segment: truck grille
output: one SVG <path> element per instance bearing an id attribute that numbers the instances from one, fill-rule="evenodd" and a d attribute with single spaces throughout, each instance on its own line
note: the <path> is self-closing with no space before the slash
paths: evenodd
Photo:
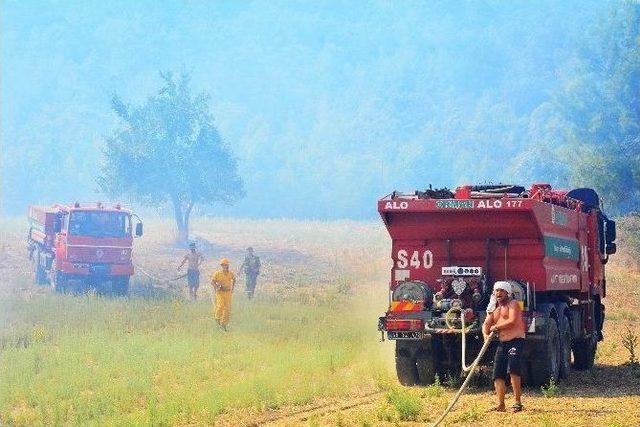
<path id="1" fill-rule="evenodd" d="M 97 264 L 99 265 L 91 265 L 90 269 L 90 273 L 91 275 L 100 276 L 106 276 L 110 275 L 110 267 L 111 266 L 107 265 Z"/>
<path id="2" fill-rule="evenodd" d="M 78 245 L 70 245 L 67 252 L 67 256 L 70 262 L 99 263 L 120 263 L 129 259 L 130 248 L 126 247 L 82 246 Z"/>

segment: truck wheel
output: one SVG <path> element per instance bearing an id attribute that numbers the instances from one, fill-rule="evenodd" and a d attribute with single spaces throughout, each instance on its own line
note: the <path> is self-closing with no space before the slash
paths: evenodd
<path id="1" fill-rule="evenodd" d="M 532 386 L 540 386 L 548 383 L 553 378 L 555 382 L 559 379 L 560 359 L 560 355 L 561 351 L 558 327 L 556 320 L 552 318 L 547 318 L 548 323 L 547 330 L 544 341 L 540 344 L 536 355 L 530 360 Z"/>
<path id="2" fill-rule="evenodd" d="M 67 293 L 68 291 L 68 286 L 67 279 L 64 274 L 60 272 L 56 272 L 54 276 L 53 286 L 55 291 L 59 293 Z"/>
<path id="3" fill-rule="evenodd" d="M 530 359 L 527 359 L 523 358 L 522 360 L 522 364 L 523 364 L 521 368 L 522 370 L 521 380 L 523 385 L 531 386 L 534 383 L 533 380 L 531 372 L 532 372 L 532 364 Z"/>
<path id="4" fill-rule="evenodd" d="M 434 340 L 433 354 L 437 362 L 437 369 L 439 377 L 447 386 L 457 388 L 460 384 L 462 370 L 461 361 L 461 341 L 458 336 L 442 336 L 441 339 Z"/>
<path id="5" fill-rule="evenodd" d="M 568 380 L 570 376 L 571 367 L 572 335 L 569 319 L 565 315 L 562 319 L 560 331 L 560 361 L 559 374 L 560 378 Z"/>
<path id="6" fill-rule="evenodd" d="M 50 272 L 50 281 L 52 289 L 57 293 L 67 293 L 67 279 L 64 273 L 62 273 L 57 269 L 55 261 L 53 261 Z"/>
<path id="7" fill-rule="evenodd" d="M 41 264 L 40 260 L 41 256 L 40 255 L 40 250 L 36 248 L 33 252 L 31 258 L 34 277 L 34 284 L 38 285 L 42 285 L 47 283 L 47 276 L 45 271 Z"/>
<path id="8" fill-rule="evenodd" d="M 586 370 L 592 368 L 594 364 L 596 350 L 597 348 L 597 337 L 594 331 L 589 339 L 574 342 L 573 347 L 573 367 L 578 370 Z"/>
<path id="9" fill-rule="evenodd" d="M 130 284 L 129 286 L 130 278 L 126 276 L 119 278 L 115 279 L 112 288 L 114 296 L 128 296 L 129 292 Z"/>
<path id="10" fill-rule="evenodd" d="M 415 346 L 405 343 L 401 341 L 397 341 L 396 344 L 395 358 L 396 364 L 396 371 L 399 382 L 405 386 L 410 386 L 415 385 L 418 381 L 418 373 L 415 354 Z"/>
<path id="11" fill-rule="evenodd" d="M 88 293 L 89 291 L 89 286 L 83 281 L 78 281 L 73 288 L 74 294 L 80 295 L 84 295 Z"/>
<path id="12" fill-rule="evenodd" d="M 418 383 L 421 385 L 429 385 L 434 383 L 437 370 L 435 355 L 432 348 L 433 342 L 431 341 L 424 341 L 418 349 L 416 353 L 416 363 L 418 379 Z"/>

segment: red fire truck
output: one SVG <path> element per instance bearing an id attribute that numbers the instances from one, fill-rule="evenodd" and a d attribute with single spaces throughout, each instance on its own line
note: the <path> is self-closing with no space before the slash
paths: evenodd
<path id="1" fill-rule="evenodd" d="M 99 293 L 112 293 L 118 295 L 127 295 L 129 288 L 129 279 L 133 275 L 132 254 L 133 236 L 140 237 L 143 232 L 143 224 L 138 216 L 118 205 L 106 206 L 102 203 L 86 204 L 76 203 L 70 206 L 54 205 L 49 207 L 31 206 L 29 212 L 28 252 L 32 265 L 35 283 L 40 285 L 49 283 L 56 292 L 81 291 L 93 286 Z"/>
<path id="2" fill-rule="evenodd" d="M 570 376 L 570 368 L 587 369 L 593 365 L 597 342 L 603 339 L 604 306 L 602 300 L 606 294 L 605 265 L 610 254 L 616 253 L 616 226 L 602 211 L 598 195 L 593 189 L 583 188 L 567 191 L 553 190 L 549 184 L 534 184 L 529 188 L 513 185 L 460 186 L 453 193 L 447 189 L 419 191 L 409 194 L 395 192 L 378 201 L 378 210 L 392 239 L 392 262 L 388 312 L 379 319 L 378 329 L 396 344 L 396 371 L 401 384 L 432 384 L 437 373 L 441 378 L 460 375 L 464 364 L 476 357 L 483 342 L 481 326 L 492 305 L 492 289 L 495 281 L 509 281 L 513 296 L 521 305 L 527 330 L 524 354 L 526 361 L 523 375 L 525 383 L 538 385 Z M 493 351 L 487 351 L 481 363 L 488 366 L 492 363 Z"/>

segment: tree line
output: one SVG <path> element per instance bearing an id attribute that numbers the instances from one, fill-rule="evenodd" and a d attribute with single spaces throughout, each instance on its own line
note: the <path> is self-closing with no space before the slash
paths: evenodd
<path id="1" fill-rule="evenodd" d="M 211 15 L 197 5 L 173 15 L 172 22 L 155 9 L 129 13 L 126 21 L 112 21 L 101 29 L 110 43 L 82 49 L 70 45 L 75 33 L 59 36 L 65 48 L 74 47 L 56 65 L 74 78 L 31 88 L 48 53 L 32 31 L 29 42 L 37 44 L 2 65 L 23 72 L 5 79 L 11 110 L 3 116 L 3 212 L 22 212 L 26 203 L 71 200 L 81 197 L 126 197 L 153 206 L 170 207 L 179 229 L 185 230 L 191 212 L 258 217 L 370 218 L 375 216 L 375 199 L 395 189 L 409 190 L 471 182 L 550 182 L 557 187 L 596 187 L 611 212 L 621 214 L 637 210 L 640 167 L 638 156 L 638 5 L 632 2 L 610 1 L 511 3 L 489 1 L 463 3 L 454 8 L 447 2 L 416 3 L 404 8 L 373 2 L 363 15 L 340 3 L 327 6 L 244 3 L 217 22 L 223 33 L 210 30 Z M 144 79 L 113 69 L 97 77 L 79 71 L 117 52 L 113 62 L 136 70 Z M 130 23 L 137 28 L 163 28 L 167 41 L 119 30 Z M 191 72 L 170 74 L 163 71 L 177 68 L 174 53 L 185 46 L 201 53 L 180 55 Z M 159 78 L 157 67 L 144 63 L 161 50 L 167 57 Z M 27 30 L 6 26 L 8 46 Z M 132 170 L 118 169 L 119 159 L 134 157 Z M 228 175 L 219 175 L 218 165 L 227 165 Z M 190 173 L 173 178 L 172 170 L 185 170 Z M 137 45 L 136 55 L 126 55 L 130 45 Z M 105 6 L 95 14 L 115 14 Z M 45 25 L 41 40 L 51 40 Z"/>

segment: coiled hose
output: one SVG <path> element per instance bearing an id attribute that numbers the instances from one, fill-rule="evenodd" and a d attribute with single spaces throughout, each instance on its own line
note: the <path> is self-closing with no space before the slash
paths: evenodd
<path id="1" fill-rule="evenodd" d="M 465 325 L 464 313 L 462 309 L 458 307 L 454 307 L 446 313 L 445 318 L 447 325 L 452 331 L 462 334 L 462 367 L 464 371 L 468 373 L 462 385 L 446 409 L 439 418 L 431 427 L 438 427 L 440 424 L 453 408 L 466 388 L 477 367 L 481 359 L 495 335 L 495 332 L 491 332 L 481 348 L 478 355 L 469 367 L 466 367 L 465 363 L 466 341 L 466 335 L 467 329 Z M 461 318 L 461 324 L 463 326 L 459 329 L 453 327 L 450 322 L 450 315 L 456 311 L 460 312 Z"/>

